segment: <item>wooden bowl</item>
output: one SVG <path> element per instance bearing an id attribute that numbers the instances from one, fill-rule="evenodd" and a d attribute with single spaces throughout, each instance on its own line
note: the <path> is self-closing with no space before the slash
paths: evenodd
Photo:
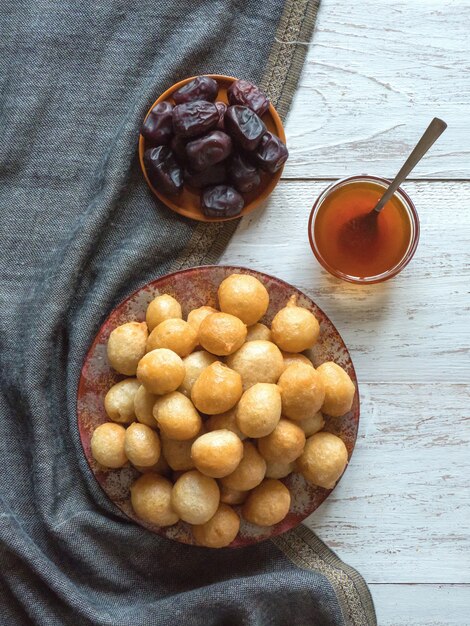
<path id="1" fill-rule="evenodd" d="M 98 332 L 85 358 L 79 383 L 77 404 L 78 426 L 84 452 L 94 476 L 109 498 L 130 518 L 150 531 L 180 542 L 190 544 L 194 543 L 189 525 L 181 521 L 173 526 L 161 528 L 140 520 L 134 513 L 130 501 L 130 486 L 140 474 L 131 466 L 113 470 L 103 468 L 92 457 L 90 445 L 92 434 L 96 427 L 108 420 L 104 408 L 104 396 L 111 386 L 125 377 L 116 373 L 108 364 L 106 356 L 106 344 L 111 331 L 119 325 L 129 321 L 143 321 L 148 303 L 157 295 L 167 293 L 174 297 L 181 303 L 184 317 L 194 308 L 204 305 L 217 306 L 217 288 L 221 281 L 232 273 L 245 273 L 257 277 L 266 287 L 270 295 L 269 309 L 261 321 L 269 324 L 277 311 L 285 305 L 291 295 L 296 294 L 299 304 L 311 310 L 320 322 L 320 338 L 309 355 L 315 366 L 332 359 L 346 370 L 356 386 L 356 392 L 351 411 L 339 418 L 327 418 L 325 429 L 337 435 L 344 441 L 350 458 L 356 441 L 359 419 L 359 396 L 356 376 L 350 355 L 339 333 L 324 312 L 309 298 L 294 287 L 274 277 L 245 268 L 225 266 L 202 266 L 167 275 L 144 286 L 135 292 L 113 310 Z M 294 473 L 282 480 L 291 491 L 292 500 L 290 510 L 286 518 L 274 526 L 262 528 L 248 523 L 242 519 L 240 532 L 230 547 L 240 547 L 256 543 L 284 532 L 294 527 L 319 507 L 332 491 L 311 485 L 299 474 Z M 239 513 L 240 507 L 234 507 Z"/>
<path id="2" fill-rule="evenodd" d="M 164 194 L 155 188 L 151 183 L 147 174 L 144 162 L 145 142 L 144 136 L 140 135 L 138 148 L 140 165 L 146 181 L 153 193 L 172 210 L 186 217 L 203 222 L 219 222 L 233 220 L 248 214 L 260 205 L 271 193 L 277 184 L 283 171 L 283 166 L 273 175 L 263 172 L 261 174 L 261 185 L 256 191 L 250 194 L 243 194 L 245 205 L 241 213 L 237 216 L 222 218 L 211 218 L 204 215 L 200 208 L 200 194 L 199 190 L 185 186 L 179 196 L 172 196 Z M 269 131 L 276 135 L 285 143 L 286 139 L 282 123 L 273 105 L 271 103 L 268 110 L 261 118 Z M 219 92 L 217 100 L 228 103 L 227 90 L 236 78 L 222 75 L 210 74 L 209 76 L 219 82 Z M 163 101 L 168 101 L 173 104 L 172 93 L 196 77 L 190 77 L 175 84 L 164 92 L 151 106 L 145 117 L 145 120 L 155 105 Z"/>

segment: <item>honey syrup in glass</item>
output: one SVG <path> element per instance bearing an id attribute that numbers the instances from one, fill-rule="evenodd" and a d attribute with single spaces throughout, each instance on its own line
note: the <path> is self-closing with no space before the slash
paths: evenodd
<path id="1" fill-rule="evenodd" d="M 361 232 L 361 221 L 357 222 L 359 228 L 355 232 L 350 244 L 345 238 L 345 227 L 348 235 L 347 223 L 354 218 L 365 215 L 371 211 L 385 191 L 388 182 L 370 177 L 354 177 L 335 184 L 320 197 L 312 211 L 309 231 L 312 248 L 318 259 L 327 270 L 339 277 L 352 282 L 379 282 L 391 277 L 403 268 L 411 258 L 416 248 L 419 232 L 419 224 L 415 209 L 404 193 L 396 193 L 375 218 L 376 226 L 373 238 L 367 231 Z"/>

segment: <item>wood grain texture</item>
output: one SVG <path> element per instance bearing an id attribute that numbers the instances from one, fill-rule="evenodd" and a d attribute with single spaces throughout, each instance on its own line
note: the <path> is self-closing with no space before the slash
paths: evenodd
<path id="1" fill-rule="evenodd" d="M 335 492 L 308 521 L 308 525 L 347 562 L 358 568 L 370 585 L 380 626 L 468 626 L 470 622 L 470 408 L 469 395 L 470 187 L 469 107 L 470 95 L 470 0 L 366 0 L 356 3 L 322 0 L 313 41 L 296 44 L 309 46 L 304 72 L 285 127 L 290 154 L 281 183 L 265 207 L 243 221 L 220 262 L 244 265 L 279 276 L 308 293 L 333 320 L 351 351 L 360 383 L 362 407 L 359 437 L 349 469 Z M 360 173 L 394 176 L 433 116 L 442 117 L 450 126 L 412 175 L 414 180 L 403 185 L 416 204 L 422 222 L 421 240 L 413 262 L 398 276 L 386 284 L 361 287 L 340 282 L 324 272 L 311 253 L 307 236 L 307 219 L 315 197 L 333 179 Z"/>
<path id="2" fill-rule="evenodd" d="M 360 382 L 425 382 L 432 380 L 443 382 L 469 381 L 470 336 L 468 330 L 470 303 L 469 293 L 470 281 L 470 183 L 410 182 L 404 185 L 417 207 L 421 221 L 421 240 L 414 259 L 400 275 L 383 284 L 366 286 L 350 285 L 331 276 L 318 264 L 310 249 L 307 232 L 307 221 L 313 201 L 327 183 L 315 181 L 284 181 L 278 186 L 265 209 L 256 212 L 243 221 L 220 262 L 244 265 L 273 274 L 297 286 L 311 296 L 333 321 L 351 351 Z"/>
<path id="3" fill-rule="evenodd" d="M 470 583 L 470 501 L 468 489 L 470 470 L 470 394 L 467 386 L 430 383 L 410 385 L 400 384 L 363 384 L 361 388 L 361 417 L 359 435 L 349 467 L 336 489 L 320 508 L 306 520 L 306 525 L 313 530 L 348 563 L 358 569 L 369 582 Z"/>
<path id="4" fill-rule="evenodd" d="M 362 172 L 393 177 L 433 116 L 442 117 L 450 126 L 412 175 L 423 178 L 470 178 L 470 145 L 464 138 L 469 135 L 470 65 L 470 39 L 467 32 L 470 19 L 470 2 L 466 0 L 447 2 L 439 0 L 363 0 L 358 3 L 322 0 L 315 34 L 310 45 L 302 79 L 287 121 L 286 132 L 291 155 L 283 175 L 288 178 L 336 178 Z"/>
<path id="5" fill-rule="evenodd" d="M 372 584 L 370 587 L 376 608 L 379 626 L 468 626 L 469 622 L 470 586 L 464 585 L 388 585 Z"/>

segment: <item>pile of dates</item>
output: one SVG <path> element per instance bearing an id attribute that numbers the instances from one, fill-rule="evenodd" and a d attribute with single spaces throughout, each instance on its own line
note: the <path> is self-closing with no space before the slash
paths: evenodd
<path id="1" fill-rule="evenodd" d="M 279 170 L 288 158 L 288 152 L 284 143 L 275 135 L 268 131 L 262 119 L 269 107 L 269 99 L 256 85 L 244 80 L 236 80 L 227 91 L 229 105 L 216 100 L 220 89 L 217 81 L 208 76 L 198 76 L 172 94 L 174 105 L 167 101 L 156 104 L 142 125 L 141 132 L 145 139 L 144 160 L 147 174 L 153 186 L 165 194 L 175 195 L 181 192 L 184 185 L 199 189 L 201 194 L 201 209 L 205 216 L 217 218 L 238 216 L 245 205 L 245 195 L 255 193 L 262 181 L 262 171 L 272 174 Z"/>

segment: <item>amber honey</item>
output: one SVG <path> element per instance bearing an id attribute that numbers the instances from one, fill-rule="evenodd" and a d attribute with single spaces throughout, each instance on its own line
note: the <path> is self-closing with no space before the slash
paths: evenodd
<path id="1" fill-rule="evenodd" d="M 395 274 L 409 261 L 416 247 L 419 230 L 416 211 L 404 192 L 397 192 L 377 216 L 372 238 L 365 228 L 361 233 L 362 220 L 355 221 L 357 228 L 354 234 L 354 245 L 348 245 L 349 225 L 353 218 L 366 215 L 372 210 L 384 192 L 386 181 L 369 177 L 355 177 L 341 181 L 325 192 L 319 199 L 313 208 L 310 223 L 310 238 L 313 250 L 318 259 L 327 270 L 342 278 L 356 282 L 375 282 L 386 279 Z"/>

